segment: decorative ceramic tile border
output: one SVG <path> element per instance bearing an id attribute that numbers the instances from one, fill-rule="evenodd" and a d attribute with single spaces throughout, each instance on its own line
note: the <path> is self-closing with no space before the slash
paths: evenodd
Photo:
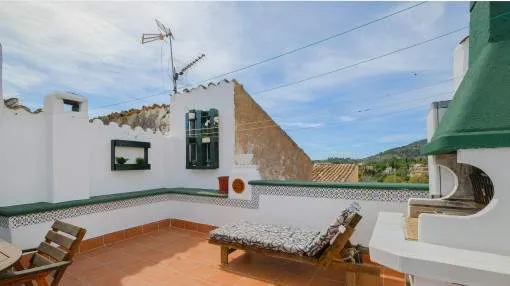
<path id="1" fill-rule="evenodd" d="M 252 188 L 252 196 L 251 200 L 232 199 L 227 198 L 215 197 L 198 196 L 183 194 L 165 194 L 117 201 L 50 211 L 10 217 L 0 217 L 0 227 L 4 227 L 13 229 L 24 226 L 73 217 L 89 214 L 102 212 L 171 200 L 195 203 L 210 204 L 221 206 L 251 209 L 258 209 L 261 195 L 283 196 L 336 199 L 366 201 L 405 202 L 410 198 L 428 198 L 428 192 L 413 190 L 360 189 L 356 189 L 312 187 L 279 186 L 259 185 L 254 185 Z"/>
<path id="2" fill-rule="evenodd" d="M 81 206 L 44 212 L 30 214 L 10 217 L 7 218 L 7 224 L 4 226 L 5 220 L 0 220 L 1 226 L 7 227 L 13 229 L 22 226 L 41 223 L 58 219 L 62 219 L 84 215 L 89 214 L 109 211 L 117 209 L 125 208 L 148 204 L 169 200 L 166 195 L 156 195 L 153 196 L 131 199 L 98 204 Z"/>

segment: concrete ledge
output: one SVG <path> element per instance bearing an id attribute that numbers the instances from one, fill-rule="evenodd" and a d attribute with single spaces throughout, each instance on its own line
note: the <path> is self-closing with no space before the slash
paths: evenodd
<path id="1" fill-rule="evenodd" d="M 397 183 L 379 183 L 367 182 L 351 183 L 329 182 L 304 181 L 280 180 L 253 180 L 248 182 L 251 185 L 276 186 L 283 186 L 306 187 L 331 188 L 346 189 L 373 189 L 396 190 L 406 190 L 429 191 L 429 184 L 419 184 Z"/>
<path id="2" fill-rule="evenodd" d="M 404 240 L 404 215 L 400 213 L 380 212 L 369 245 L 371 260 L 375 262 L 400 272 L 410 274 L 432 280 L 450 283 L 458 283 L 464 285 L 507 285 L 510 280 L 510 257 L 496 254 L 449 247 L 417 241 Z"/>
<path id="3" fill-rule="evenodd" d="M 0 207 L 0 216 L 9 217 L 44 212 L 81 206 L 97 204 L 131 199 L 166 194 L 184 194 L 188 195 L 212 197 L 227 198 L 227 194 L 220 194 L 218 190 L 190 188 L 159 188 L 161 189 L 156 189 L 123 193 L 97 196 L 82 200 L 76 200 L 57 203 L 40 202 L 36 203 Z"/>

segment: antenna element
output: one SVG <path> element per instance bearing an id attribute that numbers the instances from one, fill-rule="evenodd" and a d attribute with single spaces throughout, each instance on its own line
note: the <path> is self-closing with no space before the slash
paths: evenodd
<path id="1" fill-rule="evenodd" d="M 171 62 L 172 73 L 173 89 L 173 93 L 176 94 L 177 92 L 177 81 L 180 75 L 181 76 L 190 68 L 200 60 L 205 57 L 205 54 L 202 54 L 187 65 L 177 73 L 175 68 L 174 61 L 172 45 L 172 40 L 175 39 L 171 30 L 161 23 L 159 20 L 155 19 L 156 24 L 161 33 L 156 34 L 152 33 L 146 33 L 142 34 L 141 44 L 144 44 L 155 41 L 169 39 L 169 46 Z"/>

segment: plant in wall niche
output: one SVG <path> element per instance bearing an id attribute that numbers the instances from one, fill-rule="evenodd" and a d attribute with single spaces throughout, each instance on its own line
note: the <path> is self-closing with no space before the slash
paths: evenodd
<path id="1" fill-rule="evenodd" d="M 111 141 L 111 154 L 110 152 L 111 170 L 114 171 L 143 170 L 150 170 L 151 166 L 149 163 L 149 149 L 151 146 L 150 142 L 135 141 L 115 139 Z M 118 156 L 117 158 L 116 153 L 117 148 L 124 148 L 122 147 L 138 148 L 143 149 L 143 157 L 138 157 L 130 159 Z M 127 164 L 126 162 L 130 160 L 135 162 Z"/>
<path id="2" fill-rule="evenodd" d="M 129 159 L 124 157 L 116 157 L 116 162 L 121 165 L 125 164 Z"/>

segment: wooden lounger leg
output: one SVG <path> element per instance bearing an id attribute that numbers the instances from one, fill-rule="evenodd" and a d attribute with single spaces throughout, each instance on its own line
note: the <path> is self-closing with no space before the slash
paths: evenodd
<path id="1" fill-rule="evenodd" d="M 229 252 L 229 248 L 225 246 L 221 246 L 221 264 L 225 266 L 226 265 L 228 264 L 228 258 Z"/>
<path id="2" fill-rule="evenodd" d="M 223 265 L 227 265 L 228 263 L 228 255 L 236 250 L 237 249 L 226 247 L 228 246 L 221 246 L 221 264 Z"/>

